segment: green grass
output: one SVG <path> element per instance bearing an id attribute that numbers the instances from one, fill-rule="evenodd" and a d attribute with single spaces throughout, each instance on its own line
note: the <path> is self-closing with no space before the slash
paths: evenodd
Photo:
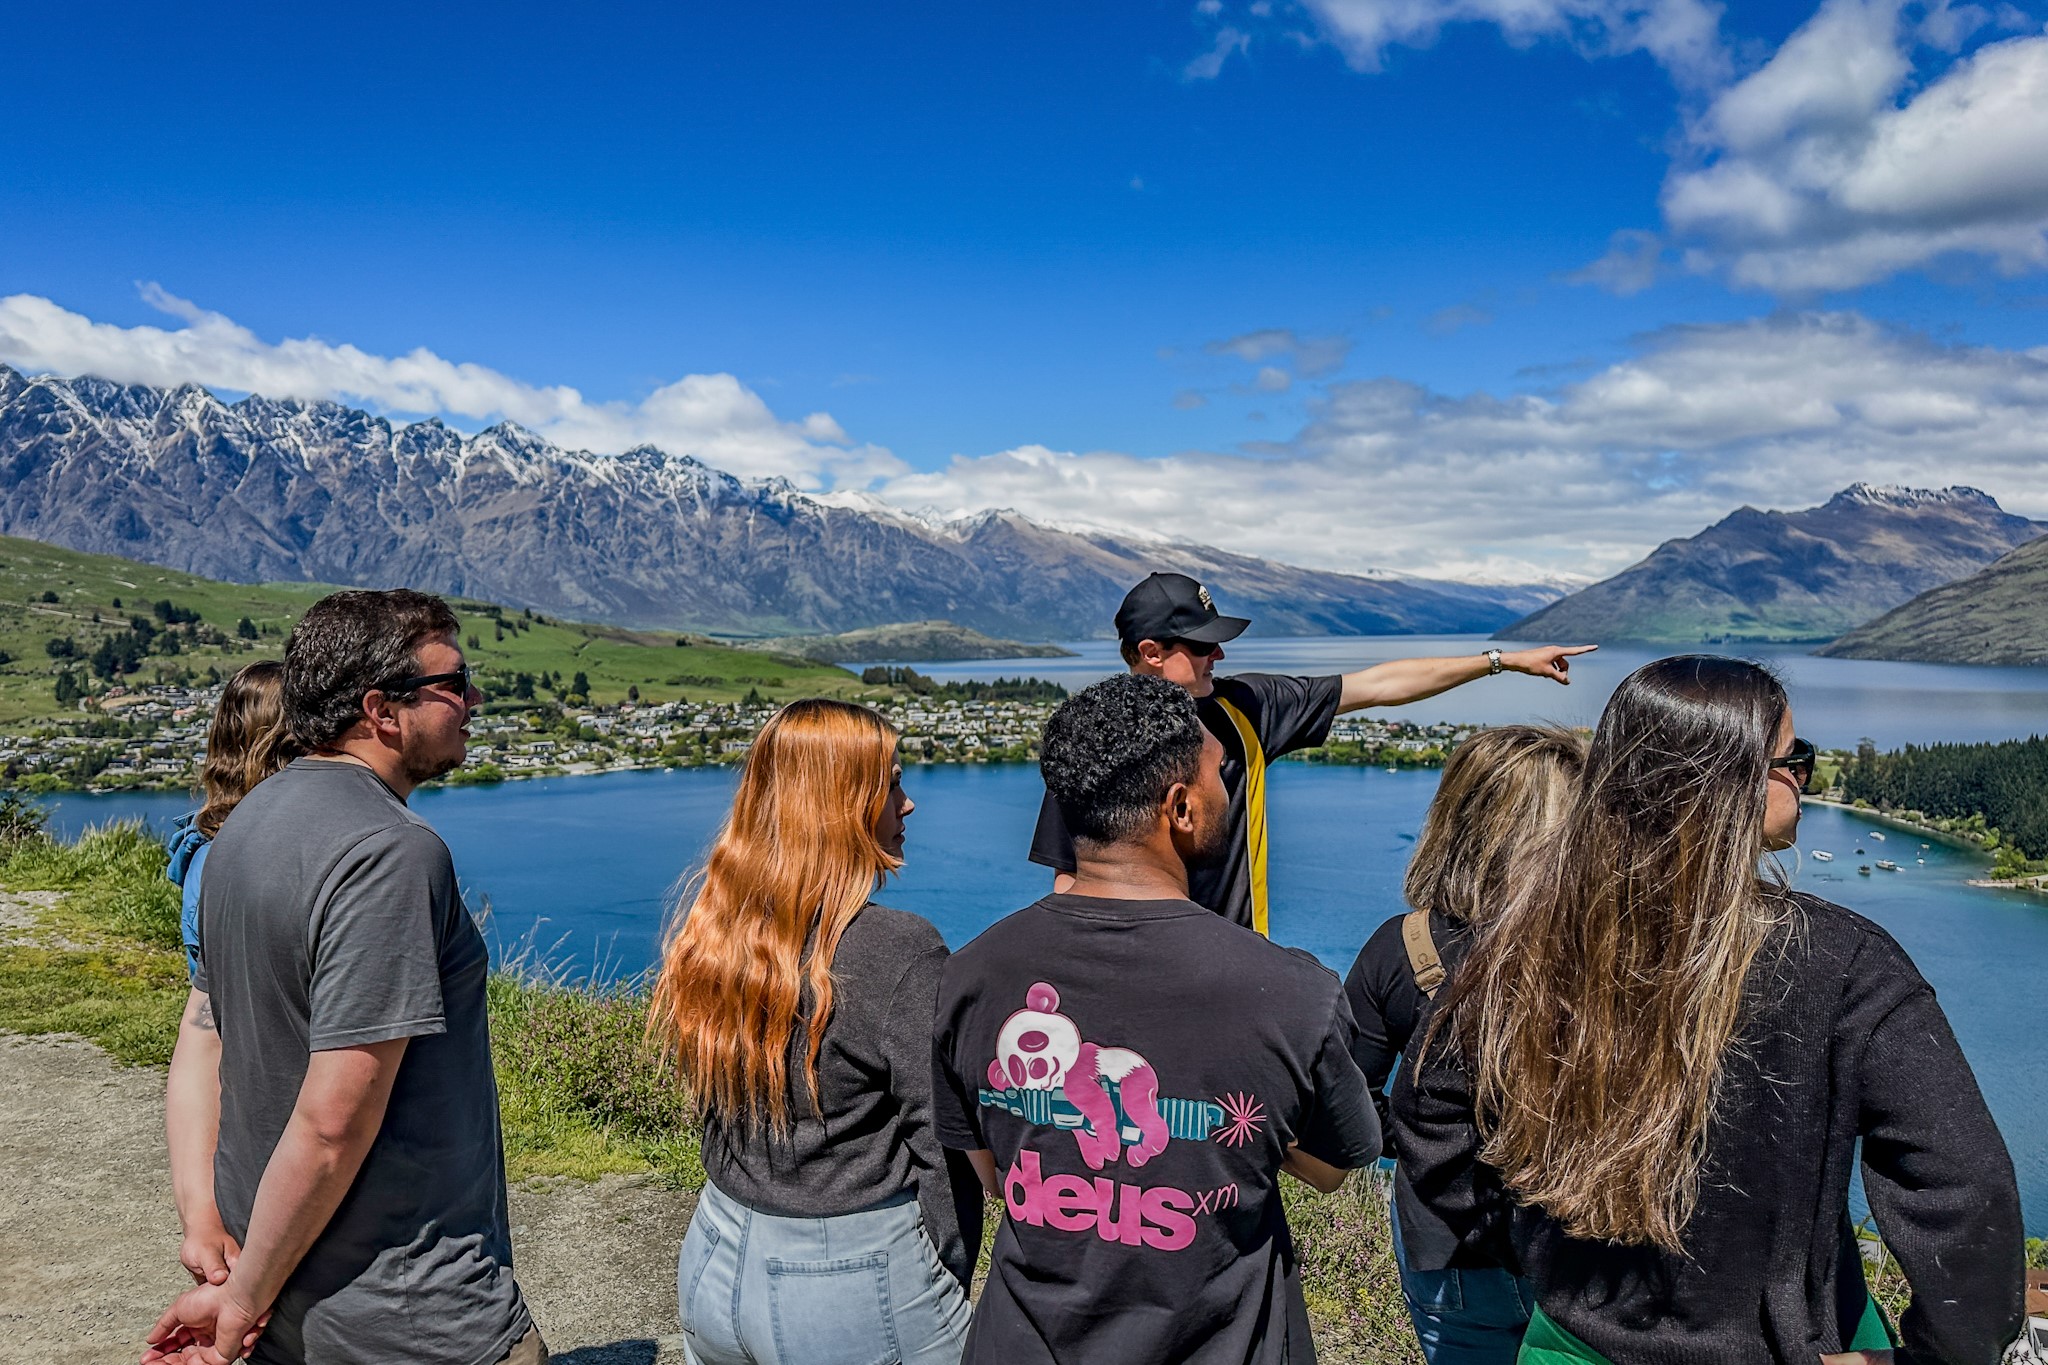
<path id="1" fill-rule="evenodd" d="M 306 608 L 335 587 L 316 584 L 230 584 L 114 557 L 88 554 L 12 537 L 0 537 L 0 653 L 11 657 L 0 665 L 0 727 L 11 729 L 72 712 L 55 701 L 54 684 L 60 671 L 85 672 L 77 659 L 60 663 L 47 653 L 46 642 L 68 636 L 88 656 L 101 640 L 127 629 L 129 616 L 150 616 L 153 603 L 166 599 L 198 614 L 201 624 L 227 637 L 227 644 L 188 644 L 175 656 L 150 655 L 124 682 L 134 686 L 217 669 L 224 675 L 256 658 L 280 655 L 285 637 Z M 558 673 L 566 687 L 580 670 L 588 676 L 591 703 L 617 703 L 636 687 L 642 700 L 733 701 L 756 689 L 777 703 L 801 695 L 874 693 L 843 669 L 783 655 L 732 648 L 675 632 L 647 632 L 565 621 L 453 598 L 471 661 L 489 675 Z M 246 616 L 258 632 L 254 641 L 237 638 L 237 625 Z"/>
<path id="2" fill-rule="evenodd" d="M 1371 1362 L 1375 1365 L 1419 1365 L 1422 1360 L 1407 1311 L 1392 1250 L 1387 1206 L 1377 1183 L 1362 1172 L 1353 1176 L 1336 1194 L 1322 1196 L 1290 1178 L 1282 1179 L 1283 1197 L 1301 1261 L 1301 1276 L 1319 1358 L 1327 1361 Z"/>
<path id="3" fill-rule="evenodd" d="M 776 702 L 804 695 L 886 694 L 888 689 L 863 688 L 857 677 L 839 667 L 783 655 L 718 645 L 699 636 L 670 632 L 650 632 L 546 619 L 529 621 L 520 610 L 502 609 L 503 629 L 487 604 L 455 599 L 452 604 L 463 619 L 463 644 L 470 662 L 491 677 L 510 677 L 518 672 L 558 674 L 566 683 L 579 671 L 587 675 L 592 703 L 617 703 L 627 699 L 629 688 L 637 688 L 641 701 L 658 702 L 684 696 L 693 701 L 733 701 L 755 689 Z"/>
<path id="4" fill-rule="evenodd" d="M 699 1154 L 696 1118 L 684 1087 L 644 1042 L 647 996 L 637 989 L 592 989 L 524 979 L 501 971 L 490 983 L 492 1039 L 503 1116 L 508 1167 L 518 1175 L 565 1175 L 589 1178 L 608 1173 L 652 1170 L 679 1189 L 699 1190 L 705 1178 Z"/>
<path id="5" fill-rule="evenodd" d="M 42 913 L 33 931 L 0 931 L 0 940 L 19 937 L 33 941 L 0 944 L 0 1026 L 26 1033 L 72 1033 L 87 1037 L 127 1064 L 167 1064 L 188 986 L 178 934 L 178 890 L 162 877 L 166 858 L 162 844 L 135 825 L 118 825 L 90 832 L 69 846 L 37 836 L 0 846 L 0 885 L 14 891 L 62 891 L 65 899 Z"/>

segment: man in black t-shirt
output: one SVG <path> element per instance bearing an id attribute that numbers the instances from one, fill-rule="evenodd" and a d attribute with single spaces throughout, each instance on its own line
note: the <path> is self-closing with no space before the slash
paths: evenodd
<path id="1" fill-rule="evenodd" d="M 1188 867 L 1212 864 L 1229 835 L 1219 741 L 1204 729 L 1188 692 L 1152 678 L 1126 675 L 1099 682 L 1062 705 L 1047 725 L 1041 768 L 1076 840 L 1073 884 L 1002 920 L 953 955 L 942 975 L 936 1019 L 934 1126 L 945 1145 L 964 1152 L 1006 1210 L 963 1358 L 972 1365 L 1031 1365 L 1087 1359 L 1126 1365 L 1300 1365 L 1314 1358 L 1296 1260 L 1277 1184 L 1283 1169 L 1327 1192 L 1380 1153 L 1379 1124 L 1349 1046 L 1355 1025 L 1337 977 L 1307 954 L 1272 944 L 1188 900 Z"/>
<path id="2" fill-rule="evenodd" d="M 1196 700 L 1202 724 L 1223 744 L 1222 779 L 1228 801 L 1228 845 L 1214 865 L 1190 870 L 1190 898 L 1234 922 L 1267 934 L 1265 773 L 1268 762 L 1287 753 L 1321 745 L 1338 713 L 1418 702 L 1483 676 L 1513 671 L 1569 684 L 1569 659 L 1597 646 L 1543 647 L 1507 653 L 1493 647 L 1477 655 L 1394 660 L 1346 674 L 1314 677 L 1250 674 L 1214 677 L 1211 670 L 1225 657 L 1222 645 L 1245 631 L 1249 620 L 1219 615 L 1206 588 L 1183 574 L 1154 572 L 1128 593 L 1114 618 L 1123 655 L 1132 673 L 1160 677 L 1184 687 Z M 1063 890 L 1076 865 L 1075 845 L 1050 793 L 1043 801 L 1028 857 L 1056 871 L 1054 890 Z"/>

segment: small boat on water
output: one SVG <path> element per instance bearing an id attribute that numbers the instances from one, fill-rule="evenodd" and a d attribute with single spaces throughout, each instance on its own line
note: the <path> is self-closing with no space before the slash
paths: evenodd
<path id="1" fill-rule="evenodd" d="M 1855 851 L 1857 855 L 1862 855 L 1866 852 L 1862 847 L 1858 846 Z"/>
<path id="2" fill-rule="evenodd" d="M 1876 867 L 1880 870 L 1895 872 L 1899 870 L 1899 866 L 1896 862 L 1888 860 L 1877 860 Z"/>
<path id="3" fill-rule="evenodd" d="M 1811 855 L 1816 862 L 1833 862 L 1834 856 L 1831 852 L 1824 850 L 1814 850 Z"/>
<path id="4" fill-rule="evenodd" d="M 1873 840 L 1881 842 L 1885 841 L 1886 835 L 1880 832 L 1874 831 L 1870 831 L 1868 837 Z"/>
<path id="5" fill-rule="evenodd" d="M 1858 873 L 1861 875 L 1870 875 L 1872 870 L 1868 864 L 1863 864 L 1858 866 Z"/>

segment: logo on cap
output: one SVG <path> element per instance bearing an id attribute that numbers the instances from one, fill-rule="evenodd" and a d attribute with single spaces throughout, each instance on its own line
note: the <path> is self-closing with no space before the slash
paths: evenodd
<path id="1" fill-rule="evenodd" d="M 1212 598 L 1205 586 L 1197 585 L 1197 592 L 1198 599 L 1203 607 L 1213 612 L 1215 608 Z"/>

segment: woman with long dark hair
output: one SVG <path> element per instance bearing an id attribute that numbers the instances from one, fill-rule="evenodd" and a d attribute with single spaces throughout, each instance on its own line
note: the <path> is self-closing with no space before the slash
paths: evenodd
<path id="1" fill-rule="evenodd" d="M 769 721 L 751 747 L 730 815 L 664 951 L 649 1026 L 676 1060 L 702 1111 L 705 1185 L 679 1256 L 679 1300 L 688 1354 L 701 1365 L 899 1361 L 936 1365 L 958 1360 L 964 1343 L 981 1192 L 971 1170 L 957 1183 L 931 1125 L 932 1021 L 945 944 L 927 920 L 871 902 L 880 878 L 901 866 L 905 819 L 915 807 L 902 790 L 896 732 L 874 711 L 818 698 L 791 703 Z"/>
<path id="2" fill-rule="evenodd" d="M 1791 890 L 1765 853 L 1792 845 L 1815 751 L 1796 736 L 1783 687 L 1761 666 L 1717 657 L 1679 656 L 1641 667 L 1612 696 L 1591 746 L 1584 783 L 1546 856 L 1524 865 L 1504 911 L 1475 942 L 1429 1024 L 1420 1067 L 1404 1068 L 1392 1102 L 1404 1164 L 1419 1196 L 1449 1218 L 1468 1242 L 1515 1258 L 1538 1300 L 1522 1353 L 1526 1361 L 1798 1362 L 1884 1358 L 1894 1335 L 1867 1290 L 1847 1202 L 1859 1138 L 1867 1202 L 1913 1293 L 1897 1331 L 1907 1360 L 1993 1363 L 2019 1328 L 2022 1236 L 2012 1162 L 1932 990 L 1885 931 L 1838 905 Z"/>
<path id="3" fill-rule="evenodd" d="M 1515 864 L 1546 844 L 1577 788 L 1587 746 L 1574 732 L 1554 726 L 1511 725 L 1485 730 L 1458 746 L 1446 764 L 1405 875 L 1404 895 L 1412 910 L 1384 922 L 1362 948 L 1344 983 L 1358 1028 L 1352 1050 L 1381 1114 L 1387 1156 L 1399 1156 L 1383 1095 L 1386 1082 L 1475 933 L 1490 923 L 1501 909 Z M 1478 1250 L 1464 1247 L 1444 1221 L 1417 1198 L 1404 1166 L 1396 1170 L 1392 1215 L 1394 1247 L 1410 1316 L 1428 1365 L 1512 1365 L 1529 1319 L 1528 1289 L 1510 1271 Z"/>

